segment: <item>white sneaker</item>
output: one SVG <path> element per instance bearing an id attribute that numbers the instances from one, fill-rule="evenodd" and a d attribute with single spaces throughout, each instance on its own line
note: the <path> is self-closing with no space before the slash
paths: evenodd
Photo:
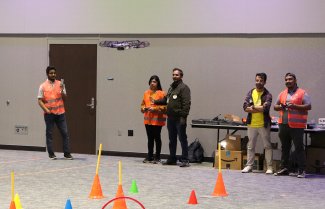
<path id="1" fill-rule="evenodd" d="M 241 172 L 243 173 L 247 173 L 252 172 L 252 167 L 251 166 L 246 166 Z"/>
<path id="2" fill-rule="evenodd" d="M 273 169 L 267 169 L 266 172 L 266 174 L 273 174 Z"/>

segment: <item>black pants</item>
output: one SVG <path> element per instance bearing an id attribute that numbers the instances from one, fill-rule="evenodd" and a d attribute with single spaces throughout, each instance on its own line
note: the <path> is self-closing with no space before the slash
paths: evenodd
<path id="1" fill-rule="evenodd" d="M 161 138 L 161 134 L 162 126 L 152 125 L 147 125 L 147 124 L 145 125 L 148 141 L 148 145 L 147 143 L 148 149 L 148 154 L 147 158 L 149 159 L 153 159 L 153 157 L 154 141 L 156 144 L 156 150 L 155 159 L 160 160 L 161 147 L 162 145 Z"/>
<path id="2" fill-rule="evenodd" d="M 279 136 L 282 146 L 281 167 L 282 168 L 289 168 L 289 166 L 290 162 L 289 162 L 291 147 L 292 142 L 293 142 L 295 150 L 296 158 L 299 171 L 300 170 L 304 170 L 306 165 L 306 160 L 303 141 L 304 132 L 304 128 L 291 128 L 286 124 L 279 124 Z"/>

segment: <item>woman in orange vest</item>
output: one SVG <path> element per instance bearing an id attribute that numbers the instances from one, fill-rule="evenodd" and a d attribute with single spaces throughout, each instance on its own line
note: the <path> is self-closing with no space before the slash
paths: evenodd
<path id="1" fill-rule="evenodd" d="M 144 122 L 146 130 L 148 141 L 147 145 L 148 147 L 148 152 L 147 156 L 143 161 L 143 163 L 153 163 L 155 164 L 160 162 L 161 144 L 161 134 L 162 126 L 164 126 L 166 121 L 166 105 L 156 105 L 151 101 L 164 98 L 166 94 L 162 90 L 159 77 L 156 75 L 152 75 L 149 80 L 149 89 L 145 91 L 141 105 L 141 111 L 144 115 Z M 155 157 L 153 156 L 154 143 L 156 143 L 156 150 Z"/>

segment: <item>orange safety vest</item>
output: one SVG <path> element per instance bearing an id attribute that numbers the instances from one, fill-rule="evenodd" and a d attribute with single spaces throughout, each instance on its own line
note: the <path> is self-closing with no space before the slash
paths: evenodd
<path id="1" fill-rule="evenodd" d="M 304 110 L 297 110 L 288 108 L 288 123 L 289 127 L 294 128 L 306 128 L 307 121 L 308 111 Z M 305 92 L 305 90 L 298 88 L 295 93 L 291 96 L 290 103 L 299 105 L 303 104 L 303 99 Z M 285 104 L 287 98 L 288 90 L 286 89 L 280 93 L 279 99 L 281 104 Z M 280 116 L 278 122 L 280 124 L 282 124 L 283 110 L 280 110 Z"/>
<path id="2" fill-rule="evenodd" d="M 154 112 L 150 112 L 148 111 L 144 112 L 144 124 L 152 125 L 163 126 L 165 125 L 166 117 L 166 113 L 165 115 L 166 109 L 166 105 L 160 105 L 150 104 L 152 103 L 151 100 L 156 100 L 161 99 L 165 97 L 165 92 L 163 91 L 158 90 L 155 92 L 154 92 L 149 89 L 144 93 L 143 100 L 141 106 L 142 109 L 146 107 L 150 107 L 154 109 L 155 110 Z"/>
<path id="3" fill-rule="evenodd" d="M 43 92 L 43 96 L 42 100 L 47 108 L 49 109 L 51 113 L 59 115 L 65 113 L 65 111 L 63 99 L 61 93 L 60 81 L 56 80 L 55 79 L 54 85 L 48 80 L 45 81 L 45 82 L 41 84 L 41 88 Z"/>

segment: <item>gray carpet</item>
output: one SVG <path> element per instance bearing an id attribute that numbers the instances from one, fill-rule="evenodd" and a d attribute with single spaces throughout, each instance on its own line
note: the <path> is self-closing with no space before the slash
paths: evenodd
<path id="1" fill-rule="evenodd" d="M 295 177 L 278 177 L 261 173 L 254 173 L 244 174 L 234 170 L 223 170 L 222 173 L 225 187 L 229 195 L 225 197 L 211 197 L 219 171 L 213 168 L 211 163 L 193 164 L 188 168 L 181 168 L 177 166 L 164 166 L 160 164 L 143 164 L 142 159 L 110 156 L 102 156 L 99 171 L 99 176 L 102 190 L 105 198 L 100 200 L 88 198 L 94 179 L 96 168 L 97 156 L 91 155 L 74 154 L 75 160 L 70 161 L 63 159 L 62 153 L 57 153 L 58 160 L 49 160 L 45 152 L 35 152 L 0 150 L 0 209 L 9 208 L 11 199 L 11 183 L 10 172 L 15 171 L 15 193 L 19 194 L 23 209 L 65 209 L 66 200 L 71 199 L 72 209 L 100 209 L 107 202 L 116 196 L 118 184 L 118 160 L 122 161 L 122 184 L 125 195 L 136 199 L 142 203 L 146 209 L 186 209 L 193 208 L 197 209 L 234 208 L 299 208 L 303 209 L 310 208 L 325 208 L 325 176 L 308 175 L 306 179 L 299 179 Z M 191 190 L 195 190 L 198 202 L 197 206 L 187 204 Z M 133 180 L 136 180 L 139 193 L 133 195 L 129 191 Z M 141 209 L 139 205 L 130 200 L 126 200 L 128 209 Z M 114 204 L 109 204 L 106 208 L 112 208 Z"/>

